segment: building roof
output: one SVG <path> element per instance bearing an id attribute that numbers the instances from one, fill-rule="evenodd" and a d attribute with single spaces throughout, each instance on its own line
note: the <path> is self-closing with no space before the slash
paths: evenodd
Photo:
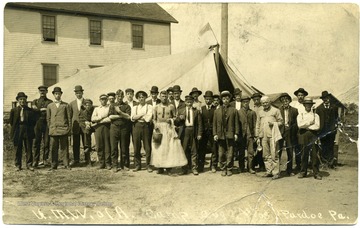
<path id="1" fill-rule="evenodd" d="M 39 10 L 43 10 L 57 12 L 76 14 L 81 15 L 85 15 L 107 17 L 132 20 L 140 20 L 156 22 L 167 23 L 178 23 L 178 21 L 156 3 L 112 3 L 28 3 L 18 2 L 16 3 L 7 3 L 6 7 L 13 7 L 26 9 Z"/>

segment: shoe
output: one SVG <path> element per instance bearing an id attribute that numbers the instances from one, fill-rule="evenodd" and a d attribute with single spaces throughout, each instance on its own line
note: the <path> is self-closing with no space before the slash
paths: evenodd
<path id="1" fill-rule="evenodd" d="M 153 169 L 149 166 L 148 165 L 147 170 L 149 173 L 153 172 Z"/>
<path id="2" fill-rule="evenodd" d="M 317 175 L 313 177 L 317 180 L 322 180 L 322 176 L 318 175 Z"/>
<path id="3" fill-rule="evenodd" d="M 262 176 L 265 177 L 272 177 L 274 176 L 270 173 L 266 173 Z"/>
<path id="4" fill-rule="evenodd" d="M 64 166 L 64 169 L 71 170 L 71 167 L 69 166 Z"/>
<path id="5" fill-rule="evenodd" d="M 212 167 L 211 170 L 212 173 L 216 173 L 217 172 L 216 167 Z"/>
<path id="6" fill-rule="evenodd" d="M 133 172 L 137 172 L 141 170 L 141 169 L 142 168 L 138 167 L 132 170 Z"/>
<path id="7" fill-rule="evenodd" d="M 232 174 L 233 174 L 231 170 L 228 170 L 227 172 L 227 176 L 232 176 Z"/>
<path id="8" fill-rule="evenodd" d="M 37 168 L 38 167 L 38 163 L 36 162 L 35 161 L 32 165 L 33 168 Z"/>
<path id="9" fill-rule="evenodd" d="M 291 172 L 287 172 L 287 175 L 290 176 L 295 176 L 295 173 Z"/>
<path id="10" fill-rule="evenodd" d="M 299 173 L 298 177 L 299 179 L 304 178 L 305 178 L 305 174 L 303 173 Z"/>
<path id="11" fill-rule="evenodd" d="M 125 171 L 129 171 L 131 169 L 125 166 L 123 169 Z"/>
<path id="12" fill-rule="evenodd" d="M 164 169 L 163 168 L 159 168 L 156 173 L 159 174 L 163 174 L 164 173 Z"/>
<path id="13" fill-rule="evenodd" d="M 78 165 L 79 163 L 79 161 L 71 161 L 69 165 L 72 167 L 74 167 Z"/>
<path id="14" fill-rule="evenodd" d="M 113 168 L 111 166 L 107 166 L 106 168 L 107 170 L 111 170 Z"/>
<path id="15" fill-rule="evenodd" d="M 23 169 L 20 167 L 16 167 L 16 171 L 21 171 Z"/>
<path id="16" fill-rule="evenodd" d="M 90 162 L 85 166 L 88 167 L 92 167 L 92 163 Z"/>
<path id="17" fill-rule="evenodd" d="M 105 169 L 105 166 L 103 165 L 101 165 L 97 168 L 100 169 Z"/>
<path id="18" fill-rule="evenodd" d="M 34 168 L 30 166 L 27 166 L 27 169 L 31 171 L 34 171 Z"/>
<path id="19" fill-rule="evenodd" d="M 255 174 L 256 173 L 253 169 L 249 169 L 249 173 L 251 174 Z"/>
<path id="20" fill-rule="evenodd" d="M 273 180 L 279 179 L 281 177 L 279 176 L 281 175 L 277 174 L 273 176 L 272 179 Z"/>
<path id="21" fill-rule="evenodd" d="M 54 171 L 58 168 L 51 168 L 49 169 L 47 170 L 49 171 Z"/>
<path id="22" fill-rule="evenodd" d="M 118 168 L 114 167 L 113 172 L 116 173 L 119 171 Z"/>
<path id="23" fill-rule="evenodd" d="M 183 169 L 181 174 L 184 175 L 186 175 L 188 172 L 187 168 L 186 170 L 184 169 Z"/>
<path id="24" fill-rule="evenodd" d="M 193 170 L 192 173 L 195 175 L 199 175 L 199 172 L 197 170 Z"/>
<path id="25" fill-rule="evenodd" d="M 225 170 L 223 170 L 221 174 L 222 176 L 226 176 L 227 175 L 227 171 Z"/>

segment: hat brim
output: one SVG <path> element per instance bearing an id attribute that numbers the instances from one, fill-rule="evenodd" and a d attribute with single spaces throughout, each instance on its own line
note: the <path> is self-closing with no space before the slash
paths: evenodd
<path id="1" fill-rule="evenodd" d="M 321 96 L 320 99 L 324 99 L 324 98 L 332 96 L 330 95 L 332 94 L 328 94 L 325 96 Z"/>
<path id="2" fill-rule="evenodd" d="M 83 92 L 85 90 L 82 89 L 80 90 L 74 90 L 74 92 L 78 92 L 79 91 Z"/>
<path id="3" fill-rule="evenodd" d="M 280 96 L 279 98 L 281 101 L 281 99 L 286 97 L 287 98 L 290 100 L 291 103 L 292 99 L 290 96 L 286 95 L 284 96 Z"/>
<path id="4" fill-rule="evenodd" d="M 23 98 L 27 99 L 29 97 L 25 95 L 26 96 L 17 96 L 16 99 L 17 100 L 21 98 Z"/>
<path id="5" fill-rule="evenodd" d="M 52 94 L 54 94 L 56 92 L 60 92 L 62 94 L 64 93 L 61 91 L 53 91 Z"/>
<path id="6" fill-rule="evenodd" d="M 294 92 L 294 95 L 297 96 L 297 94 L 301 92 L 302 94 L 303 92 L 304 96 L 307 96 L 308 94 L 308 92 L 304 91 L 300 91 L 298 90 Z"/>
<path id="7" fill-rule="evenodd" d="M 191 95 L 194 93 L 198 93 L 199 95 L 199 97 L 202 93 L 202 91 L 193 91 L 188 94 Z"/>

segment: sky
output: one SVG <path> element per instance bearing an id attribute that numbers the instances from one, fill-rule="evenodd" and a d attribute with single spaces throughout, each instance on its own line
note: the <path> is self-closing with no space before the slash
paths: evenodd
<path id="1" fill-rule="evenodd" d="M 229 64 L 241 78 L 264 93 L 270 93 L 287 92 L 291 94 L 300 87 L 305 88 L 313 96 L 321 95 L 322 91 L 326 90 L 337 96 L 359 84 L 359 37 L 358 6 L 354 4 L 291 4 L 279 3 L 275 4 L 265 3 L 258 4 L 250 3 L 228 3 L 228 10 L 228 38 L 228 52 Z M 173 54 L 204 45 L 203 36 L 212 36 L 212 40 L 207 38 L 205 43 L 221 43 L 221 4 L 209 3 L 161 3 L 159 4 L 180 22 L 172 25 L 171 30 Z M 212 30 L 201 36 L 199 32 L 207 23 L 211 25 Z M 357 95 L 353 100 L 359 100 Z"/>

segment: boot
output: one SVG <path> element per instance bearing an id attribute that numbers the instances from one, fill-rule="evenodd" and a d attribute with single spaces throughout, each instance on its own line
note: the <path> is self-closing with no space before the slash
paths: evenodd
<path id="1" fill-rule="evenodd" d="M 90 156 L 90 152 L 91 151 L 87 150 L 85 151 L 84 152 L 85 158 L 85 162 L 87 166 L 88 167 L 92 167 L 92 165 Z"/>

